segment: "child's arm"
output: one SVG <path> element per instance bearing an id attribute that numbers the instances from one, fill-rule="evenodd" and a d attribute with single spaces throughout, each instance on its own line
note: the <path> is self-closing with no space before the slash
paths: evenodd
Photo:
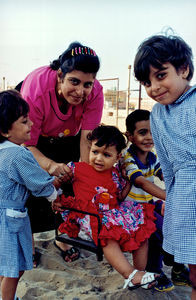
<path id="1" fill-rule="evenodd" d="M 123 186 L 122 190 L 119 191 L 118 198 L 119 202 L 121 202 L 125 199 L 129 192 L 131 188 L 131 182 L 130 182 L 128 177 L 127 176 L 126 172 L 126 168 L 125 164 L 121 165 L 120 164 L 120 163 L 116 165 L 116 168 L 119 174 L 119 179 L 121 183 L 122 187 Z"/>
<path id="2" fill-rule="evenodd" d="M 62 212 L 65 210 L 61 207 L 63 207 L 63 203 L 62 205 L 59 195 L 56 200 L 52 201 L 51 206 L 52 206 L 52 210 L 56 212 Z"/>
<path id="3" fill-rule="evenodd" d="M 119 194 L 118 196 L 118 200 L 121 202 L 125 199 L 129 192 L 131 188 L 131 184 L 130 181 L 126 180 L 126 183 L 122 190 Z"/>
<path id="4" fill-rule="evenodd" d="M 166 192 L 153 183 L 149 181 L 142 176 L 138 176 L 135 180 L 134 184 L 138 187 L 142 189 L 151 195 L 158 198 L 165 200 L 166 198 Z"/>

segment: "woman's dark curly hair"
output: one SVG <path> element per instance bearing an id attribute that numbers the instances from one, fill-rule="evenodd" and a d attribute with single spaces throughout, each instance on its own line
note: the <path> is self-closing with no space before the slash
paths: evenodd
<path id="1" fill-rule="evenodd" d="M 78 42 L 74 42 L 69 45 L 69 47 L 59 56 L 60 57 L 52 62 L 51 61 L 50 67 L 54 70 L 56 70 L 61 69 L 62 73 L 63 73 L 62 78 L 64 78 L 66 74 L 71 72 L 75 70 L 81 71 L 85 73 L 92 73 L 95 77 L 100 67 L 100 62 L 98 56 L 96 55 L 87 54 L 83 55 L 76 55 L 72 56 L 72 49 L 74 49 L 80 47 L 84 48 L 85 46 Z M 88 48 L 90 47 L 85 47 Z"/>

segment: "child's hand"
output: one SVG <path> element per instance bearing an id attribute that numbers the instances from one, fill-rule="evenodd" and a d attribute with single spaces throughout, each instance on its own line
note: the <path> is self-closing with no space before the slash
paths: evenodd
<path id="1" fill-rule="evenodd" d="M 123 178 L 128 181 L 129 181 L 126 171 L 126 165 L 124 162 L 124 164 L 119 166 L 118 164 L 118 169 L 122 177 Z"/>
<path id="2" fill-rule="evenodd" d="M 126 171 L 126 166 L 124 163 L 121 168 L 121 172 L 122 176 L 124 179 L 128 179 Z"/>
<path id="3" fill-rule="evenodd" d="M 55 181 L 54 179 L 53 184 L 57 190 L 61 187 L 61 183 L 58 178 L 59 177 L 55 177 Z"/>
<path id="4" fill-rule="evenodd" d="M 56 213 L 58 212 L 62 212 L 65 210 L 61 207 L 63 207 L 62 203 L 59 201 L 61 201 L 59 196 L 58 195 L 57 199 L 52 202 L 51 207 L 52 205 L 52 210 L 56 212 Z"/>

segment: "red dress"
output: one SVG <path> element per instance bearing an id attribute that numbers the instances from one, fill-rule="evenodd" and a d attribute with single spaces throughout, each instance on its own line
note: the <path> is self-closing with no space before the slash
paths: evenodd
<path id="1" fill-rule="evenodd" d="M 62 196 L 62 203 L 67 206 L 72 207 L 93 213 L 99 214 L 102 224 L 102 228 L 99 237 L 103 247 L 107 245 L 107 239 L 117 240 L 122 250 L 131 252 L 137 249 L 144 240 L 150 237 L 150 236 L 156 229 L 154 222 L 155 218 L 152 211 L 145 211 L 141 204 L 129 201 L 118 204 L 118 194 L 122 188 L 118 172 L 114 167 L 103 172 L 98 172 L 91 166 L 84 162 L 74 163 L 72 162 L 67 165 L 72 169 L 74 175 L 73 186 L 75 197 L 67 197 Z M 65 211 L 62 215 L 64 221 L 59 228 L 60 231 L 66 233 L 70 236 L 77 236 L 81 228 L 97 245 L 97 219 L 94 217 L 73 212 Z"/>

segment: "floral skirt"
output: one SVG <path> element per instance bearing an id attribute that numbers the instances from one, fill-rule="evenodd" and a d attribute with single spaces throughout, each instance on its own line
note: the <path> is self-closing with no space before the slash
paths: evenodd
<path id="1" fill-rule="evenodd" d="M 70 236 L 74 237 L 78 236 L 79 232 L 82 231 L 87 237 L 89 240 L 89 236 L 97 245 L 98 238 L 100 239 L 102 248 L 106 246 L 108 240 L 116 240 L 119 244 L 122 250 L 126 252 L 131 252 L 139 248 L 141 243 L 145 240 L 149 238 L 150 236 L 156 229 L 154 222 L 155 219 L 153 211 L 154 209 L 154 205 L 149 204 L 145 206 L 131 201 L 123 201 L 118 208 L 109 209 L 104 205 L 100 204 L 98 212 L 102 224 L 100 233 L 98 235 L 98 226 L 96 217 L 91 216 L 87 215 L 83 216 L 81 214 L 74 212 L 65 211 L 61 214 L 64 221 L 59 228 L 60 231 L 66 233 Z"/>

